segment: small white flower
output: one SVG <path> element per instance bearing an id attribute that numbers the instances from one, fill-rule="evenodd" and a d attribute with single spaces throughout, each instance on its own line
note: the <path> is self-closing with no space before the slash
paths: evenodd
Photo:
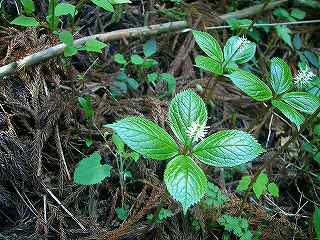
<path id="1" fill-rule="evenodd" d="M 247 46 L 250 42 L 243 34 L 241 38 L 240 36 L 236 42 L 235 47 L 237 50 L 238 51 L 241 53 Z"/>
<path id="2" fill-rule="evenodd" d="M 316 76 L 311 70 L 309 67 L 305 67 L 305 69 L 300 69 L 296 75 L 294 77 L 294 82 L 297 86 L 298 88 L 302 88 L 307 87 L 312 79 Z"/>
<path id="3" fill-rule="evenodd" d="M 208 128 L 210 128 L 204 124 L 206 123 L 200 124 L 199 121 L 195 121 L 197 122 L 193 122 L 190 127 L 188 127 L 186 132 L 189 138 L 192 139 L 193 139 L 194 142 L 196 142 L 200 140 L 203 140 L 205 136 L 208 132 Z"/>

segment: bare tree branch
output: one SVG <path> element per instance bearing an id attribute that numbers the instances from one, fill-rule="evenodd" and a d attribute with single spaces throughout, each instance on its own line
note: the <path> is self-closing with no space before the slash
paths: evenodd
<path id="1" fill-rule="evenodd" d="M 171 32 L 183 30 L 186 31 L 190 31 L 187 22 L 183 21 L 176 21 L 167 23 L 134 28 L 114 31 L 113 32 L 105 33 L 98 34 L 81 38 L 74 41 L 74 46 L 79 46 L 92 39 L 96 39 L 104 42 L 108 42 L 113 40 L 117 40 L 123 38 L 128 38 L 140 36 L 148 36 L 167 32 Z M 12 74 L 25 68 L 42 62 L 57 56 L 63 53 L 66 46 L 65 44 L 59 44 L 52 47 L 30 55 L 4 66 L 0 67 L 0 79 L 7 75 Z M 258 12 L 263 8 L 264 4 L 261 4 L 241 10 L 219 16 L 222 20 L 226 20 L 233 17 L 239 18 L 251 16 Z M 266 7 L 265 10 L 273 8 L 288 1 L 289 0 L 281 0 L 269 3 Z"/>

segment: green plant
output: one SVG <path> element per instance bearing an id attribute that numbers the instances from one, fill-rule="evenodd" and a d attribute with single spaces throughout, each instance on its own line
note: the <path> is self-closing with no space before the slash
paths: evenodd
<path id="1" fill-rule="evenodd" d="M 115 78 L 112 83 L 110 87 L 111 92 L 115 98 L 127 93 L 128 89 L 133 90 L 137 90 L 141 83 L 146 82 L 155 85 L 157 82 L 162 81 L 167 82 L 168 86 L 168 91 L 171 95 L 175 92 L 176 84 L 176 79 L 172 74 L 168 73 L 159 73 L 154 71 L 150 72 L 148 71 L 158 64 L 158 63 L 155 59 L 151 58 L 157 51 L 157 45 L 155 40 L 151 39 L 143 45 L 143 52 L 144 56 L 133 54 L 130 56 L 130 60 L 127 60 L 124 55 L 118 53 L 114 55 L 114 61 L 121 65 L 121 69 L 119 73 Z M 127 72 L 127 68 L 131 67 L 136 74 L 134 78 L 128 76 Z"/>
<path id="2" fill-rule="evenodd" d="M 93 118 L 95 113 L 91 102 L 89 98 L 85 97 L 79 97 L 78 100 L 79 103 L 82 110 L 83 110 L 85 118 L 89 121 Z"/>
<path id="3" fill-rule="evenodd" d="M 297 75 L 293 78 L 289 67 L 281 58 L 272 58 L 270 67 L 271 73 L 269 83 L 270 81 L 271 88 L 264 82 L 255 75 L 253 73 L 241 70 L 237 70 L 230 74 L 226 75 L 234 84 L 249 96 L 255 100 L 261 102 L 265 102 L 271 99 L 271 105 L 278 110 L 287 118 L 297 126 L 298 130 L 305 119 L 303 114 L 312 114 L 317 109 L 320 104 L 319 98 L 310 93 L 305 92 L 300 90 L 306 87 L 313 79 L 315 75 L 311 71 L 310 69 L 306 70 L 300 70 Z M 296 87 L 296 91 L 290 91 L 294 87 L 293 82 Z"/>
<path id="4" fill-rule="evenodd" d="M 189 207 L 201 200 L 208 188 L 208 182 L 205 174 L 195 161 L 196 159 L 205 164 L 217 167 L 231 167 L 242 164 L 252 160 L 265 150 L 260 146 L 250 134 L 237 130 L 224 130 L 213 134 L 206 138 L 207 129 L 206 125 L 207 121 L 207 110 L 204 102 L 197 94 L 190 90 L 186 90 L 176 95 L 171 102 L 169 108 L 169 124 L 176 137 L 179 141 L 180 147 L 170 135 L 162 128 L 153 122 L 142 117 L 128 117 L 111 124 L 104 125 L 114 130 L 124 142 L 132 149 L 149 159 L 160 160 L 172 159 L 167 165 L 164 174 L 164 181 L 171 196 L 182 204 L 183 212 L 186 213 Z"/>
<path id="5" fill-rule="evenodd" d="M 278 8 L 273 11 L 273 15 L 280 18 L 291 21 L 303 20 L 305 18 L 306 14 L 307 13 L 298 8 L 296 8 L 292 9 L 290 13 L 285 9 L 283 8 Z"/>
<path id="6" fill-rule="evenodd" d="M 258 199 L 264 194 L 267 192 L 271 194 L 274 197 L 279 197 L 279 189 L 276 183 L 274 182 L 269 182 L 268 176 L 263 172 L 259 174 L 253 185 L 253 191 L 255 195 Z M 247 190 L 249 186 L 251 180 L 249 176 L 243 176 L 240 181 L 239 184 L 236 189 L 237 192 L 242 192 Z"/>
<path id="7" fill-rule="evenodd" d="M 58 0 L 49 0 L 47 21 L 49 26 L 48 26 L 51 31 L 56 31 L 60 20 L 59 17 L 64 16 L 70 16 L 73 26 L 74 18 L 78 12 L 77 6 L 66 2 L 58 3 Z M 34 17 L 35 11 L 35 5 L 33 0 L 19 0 L 23 8 L 24 12 L 27 16 L 21 15 L 15 18 L 11 23 L 12 24 L 21 26 L 26 27 L 39 27 L 40 25 L 39 21 Z M 114 12 L 114 5 L 132 3 L 128 0 L 91 0 L 92 3 L 101 8 L 105 10 L 110 12 Z"/>
<path id="8" fill-rule="evenodd" d="M 100 183 L 102 180 L 111 175 L 111 172 L 112 166 L 111 166 L 107 164 L 101 164 L 101 159 L 102 161 L 101 155 L 97 152 L 95 152 L 88 157 L 87 157 L 81 160 L 77 166 L 74 173 L 74 182 L 78 184 L 86 185 L 90 185 L 98 183 Z"/>
<path id="9" fill-rule="evenodd" d="M 283 8 L 278 8 L 273 11 L 273 15 L 275 16 L 289 21 L 292 22 L 299 20 L 303 20 L 305 18 L 306 14 L 305 12 L 297 8 L 292 9 L 290 13 L 285 9 Z M 291 47 L 293 47 L 292 40 L 292 33 L 290 29 L 285 25 L 277 25 L 275 27 L 277 35 L 286 43 Z"/>
<path id="10" fill-rule="evenodd" d="M 206 192 L 205 196 L 202 201 L 202 202 L 206 208 L 211 207 L 213 207 L 225 204 L 229 199 L 227 195 L 219 189 L 219 187 L 210 182 L 208 182 L 208 188 Z"/>
<path id="11" fill-rule="evenodd" d="M 289 66 L 281 59 L 276 57 L 271 59 L 270 72 L 270 82 L 271 88 L 263 81 L 253 73 L 239 69 L 237 64 L 244 63 L 250 60 L 253 56 L 255 52 L 255 44 L 250 42 L 243 37 L 231 37 L 227 42 L 224 48 L 224 53 L 215 39 L 207 33 L 197 31 L 193 31 L 196 41 L 200 48 L 210 57 L 196 56 L 195 61 L 197 66 L 205 70 L 221 76 L 225 72 L 229 72 L 226 76 L 240 89 L 253 99 L 259 102 L 264 102 L 271 100 L 272 106 L 278 110 L 299 128 L 305 119 L 302 113 L 311 114 L 315 111 L 320 104 L 319 98 L 309 93 L 301 91 L 308 87 L 315 77 L 310 68 L 300 69 L 293 79 Z M 296 91 L 290 92 L 296 85 Z"/>
<path id="12" fill-rule="evenodd" d="M 171 210 L 169 209 L 161 208 L 159 212 L 158 216 L 155 222 L 156 224 L 160 224 L 165 220 L 170 217 L 174 215 L 173 214 Z M 148 222 L 152 222 L 154 216 L 153 214 L 149 214 L 148 213 L 147 218 L 150 221 Z"/>
<path id="13" fill-rule="evenodd" d="M 320 240 L 320 208 L 316 208 L 314 213 L 313 216 L 313 222 L 315 230 L 316 239 Z"/>
<path id="14" fill-rule="evenodd" d="M 232 71 L 238 68 L 238 64 L 242 64 L 247 62 L 252 59 L 255 53 L 256 49 L 256 44 L 248 40 L 243 36 L 242 37 L 234 36 L 228 39 L 222 51 L 222 50 L 217 40 L 209 34 L 205 32 L 193 31 L 193 35 L 199 47 L 205 52 L 207 56 L 196 56 L 195 60 L 196 66 L 206 71 L 219 75 L 223 75 L 224 73 Z"/>
<path id="15" fill-rule="evenodd" d="M 40 26 L 40 24 L 33 16 L 33 15 L 35 11 L 35 6 L 33 0 L 20 0 L 21 5 L 22 3 L 23 9 L 24 11 L 27 16 L 23 15 L 21 15 L 15 18 L 11 23 L 11 24 L 16 25 L 27 27 L 36 27 Z"/>
<path id="16" fill-rule="evenodd" d="M 320 64 L 319 57 L 313 52 L 302 47 L 302 40 L 300 35 L 298 32 L 294 37 L 292 43 L 295 50 L 295 51 L 299 57 L 300 61 L 299 66 L 300 64 L 300 68 L 307 68 L 307 67 L 309 63 L 313 65 L 314 67 L 319 68 L 320 68 Z"/>
<path id="17" fill-rule="evenodd" d="M 228 215 L 223 215 L 218 219 L 218 223 L 223 226 L 224 226 L 225 230 L 226 230 L 233 233 L 242 240 L 251 240 L 253 236 L 253 235 L 249 229 L 249 224 L 247 219 L 239 217 L 235 217 Z"/>
<path id="18" fill-rule="evenodd" d="M 115 211 L 118 218 L 119 219 L 123 221 L 127 219 L 128 215 L 129 206 L 126 204 L 124 204 L 124 206 L 120 208 L 116 208 Z"/>
<path id="19" fill-rule="evenodd" d="M 320 125 L 317 121 L 313 126 L 313 132 L 312 136 L 313 136 L 311 140 L 307 142 L 305 141 L 303 145 L 304 150 L 312 156 L 312 159 L 320 165 Z"/>

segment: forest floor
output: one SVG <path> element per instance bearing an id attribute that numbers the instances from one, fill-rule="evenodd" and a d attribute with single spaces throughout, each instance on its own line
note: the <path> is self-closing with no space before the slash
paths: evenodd
<path id="1" fill-rule="evenodd" d="M 73 32 L 74 39 L 96 34 L 124 30 L 109 41 L 100 54 L 81 51 L 71 57 L 64 57 L 63 53 L 30 66 L 12 71 L 0 77 L 0 239 L 182 239 L 314 239 L 316 235 L 314 211 L 320 207 L 320 157 L 315 156 L 320 148 L 318 118 L 312 121 L 277 159 L 267 166 L 264 172 L 270 182 L 275 182 L 279 189 L 279 197 L 265 192 L 259 198 L 251 191 L 247 200 L 244 191 L 236 191 L 242 176 L 254 176 L 264 163 L 261 158 L 248 164 L 233 168 L 218 168 L 201 165 L 209 181 L 220 188 L 212 188 L 203 201 L 193 206 L 184 214 L 179 203 L 169 196 L 162 178 L 167 161 L 150 160 L 138 155 L 119 162 L 117 149 L 112 138 L 112 130 L 103 126 L 127 116 L 144 116 L 169 131 L 168 119 L 168 105 L 175 94 L 187 89 L 192 89 L 200 95 L 207 104 L 209 133 L 213 133 L 223 129 L 238 129 L 251 133 L 270 155 L 282 147 L 296 132 L 293 124 L 277 111 L 267 111 L 267 105 L 253 100 L 241 91 L 226 77 L 219 78 L 196 67 L 194 58 L 202 52 L 196 43 L 190 28 L 208 32 L 223 44 L 233 35 L 244 35 L 257 44 L 256 56 L 241 67 L 268 79 L 270 60 L 274 57 L 279 57 L 287 62 L 293 74 L 298 73 L 298 62 L 307 61 L 313 72 L 319 75 L 320 33 L 320 23 L 311 23 L 260 27 L 250 26 L 256 24 L 304 21 L 320 19 L 320 4 L 316 1 L 287 1 L 271 7 L 266 3 L 262 10 L 247 9 L 264 1 L 246 0 L 191 1 L 179 3 L 155 0 L 141 1 L 116 6 L 113 14 L 98 8 L 88 1 L 67 1 L 78 6 L 78 13 L 71 22 L 68 16 L 62 16 L 59 27 Z M 58 35 L 49 31 L 46 23 L 36 28 L 27 28 L 9 24 L 17 15 L 17 9 L 22 9 L 15 0 L 0 0 L 0 68 L 36 52 L 53 47 L 59 43 Z M 79 162 L 97 151 L 102 158 L 102 163 L 112 166 L 111 174 L 100 183 L 88 186 L 76 184 L 73 179 L 75 170 Z M 217 221 L 223 215 L 233 216 L 237 219 L 244 219 L 250 226 L 238 226 L 244 222 L 232 223 L 234 228 L 249 229 L 253 236 L 247 238 Z M 165 23 L 183 24 L 174 29 L 149 31 L 145 33 L 129 34 L 125 30 Z M 47 0 L 35 1 L 35 17 L 45 23 L 48 7 Z M 134 54 L 144 56 L 151 47 L 150 68 L 128 62 Z M 242 22 L 232 19 L 230 13 L 235 13 L 236 17 L 247 19 Z M 234 27 L 210 28 L 230 25 Z M 238 27 L 248 23 L 250 27 Z M 279 9 L 287 10 L 288 15 Z"/>

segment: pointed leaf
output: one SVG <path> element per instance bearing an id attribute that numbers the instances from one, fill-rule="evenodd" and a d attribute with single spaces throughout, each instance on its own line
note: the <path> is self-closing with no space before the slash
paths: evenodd
<path id="1" fill-rule="evenodd" d="M 242 176 L 241 181 L 240 179 L 239 184 L 236 189 L 236 192 L 242 192 L 247 190 L 250 184 L 251 180 L 250 176 Z"/>
<path id="2" fill-rule="evenodd" d="M 197 31 L 192 31 L 194 38 L 198 45 L 209 57 L 218 62 L 222 63 L 223 61 L 223 53 L 221 48 L 219 44 L 216 39 L 209 34 L 205 32 Z"/>
<path id="3" fill-rule="evenodd" d="M 36 27 L 40 26 L 40 24 L 36 19 L 32 17 L 28 17 L 21 15 L 17 17 L 11 22 L 11 24 L 27 27 Z"/>
<path id="4" fill-rule="evenodd" d="M 151 121 L 141 117 L 128 117 L 123 119 L 112 124 L 105 125 L 105 127 L 112 128 L 127 145 L 135 151 L 151 159 L 160 160 L 164 160 L 172 157 L 178 154 L 178 147 L 173 138 L 163 129 L 156 124 Z"/>
<path id="5" fill-rule="evenodd" d="M 188 156 L 184 156 L 180 155 L 168 163 L 164 175 L 164 180 L 168 190 L 172 197 L 176 200 L 182 204 L 184 214 L 186 213 L 189 207 L 198 202 L 199 202 L 204 195 L 208 187 L 208 182 L 206 177 L 202 169 Z"/>
<path id="6" fill-rule="evenodd" d="M 272 100 L 272 105 L 275 107 L 287 117 L 291 122 L 295 124 L 298 129 L 300 129 L 300 127 L 303 123 L 305 119 L 303 115 L 301 114 L 296 110 L 292 107 L 286 103 L 282 101 L 276 100 Z"/>
<path id="7" fill-rule="evenodd" d="M 292 33 L 290 29 L 286 26 L 282 25 L 278 25 L 277 27 L 276 25 L 276 31 L 278 36 L 286 43 L 291 47 L 292 47 L 292 43 L 291 36 Z"/>
<path id="8" fill-rule="evenodd" d="M 236 130 L 224 130 L 213 134 L 205 139 L 194 147 L 192 154 L 203 163 L 217 167 L 232 167 L 249 162 L 256 158 L 264 151 L 261 145 L 249 134 L 242 131 Z"/>
<path id="9" fill-rule="evenodd" d="M 222 75 L 223 71 L 223 68 L 222 63 L 220 63 L 208 57 L 202 56 L 196 56 L 195 60 L 196 64 L 196 66 L 206 71 L 207 71 L 220 75 Z"/>
<path id="10" fill-rule="evenodd" d="M 292 81 L 292 75 L 289 66 L 281 59 L 276 57 L 271 59 L 271 82 L 272 86 L 276 93 L 280 95 L 290 90 L 293 84 Z"/>
<path id="11" fill-rule="evenodd" d="M 157 44 L 155 40 L 156 39 L 152 39 L 148 41 L 143 45 L 143 50 L 145 57 L 149 57 L 155 54 L 157 50 Z"/>
<path id="12" fill-rule="evenodd" d="M 59 37 L 60 41 L 67 45 L 68 47 L 72 47 L 73 45 L 74 38 L 73 37 L 72 33 L 68 31 L 63 31 L 59 33 Z"/>
<path id="13" fill-rule="evenodd" d="M 21 4 L 22 3 L 24 10 L 28 16 L 29 15 L 32 14 L 35 10 L 35 6 L 33 0 L 20 0 Z"/>
<path id="14" fill-rule="evenodd" d="M 304 92 L 292 92 L 285 94 L 282 96 L 282 100 L 291 106 L 299 111 L 304 113 L 311 114 L 315 111 L 316 111 L 320 104 L 320 99 L 312 94 Z"/>
<path id="15" fill-rule="evenodd" d="M 247 62 L 252 59 L 255 54 L 256 50 L 256 44 L 248 40 L 244 41 L 242 40 L 244 39 L 237 36 L 232 36 L 234 37 L 229 38 L 225 45 L 224 50 L 225 63 L 228 64 L 231 62 L 237 63 L 238 64 L 242 64 Z"/>
<path id="16" fill-rule="evenodd" d="M 117 53 L 117 54 L 114 55 L 114 61 L 118 63 L 119 64 L 123 64 L 121 65 L 127 64 L 127 61 L 122 54 Z"/>
<path id="17" fill-rule="evenodd" d="M 103 8 L 105 10 L 110 12 L 114 12 L 114 9 L 112 5 L 109 0 L 92 0 L 90 1 L 99 7 Z"/>
<path id="18" fill-rule="evenodd" d="M 89 120 L 93 118 L 94 117 L 94 113 L 95 113 L 91 102 L 89 98 L 80 97 L 79 96 L 78 101 L 81 107 L 84 112 L 85 116 L 86 119 Z"/>
<path id="19" fill-rule="evenodd" d="M 88 40 L 85 44 L 85 50 L 89 52 L 102 53 L 102 49 L 103 49 L 108 45 L 103 42 L 99 41 L 95 39 L 90 39 L 92 40 Z"/>
<path id="20" fill-rule="evenodd" d="M 58 3 L 60 4 L 56 5 L 55 10 L 55 16 L 58 17 L 66 15 L 71 15 L 73 17 L 79 12 L 77 11 L 75 6 L 71 4 L 67 3 Z"/>
<path id="21" fill-rule="evenodd" d="M 257 178 L 254 184 L 253 185 L 253 190 L 257 198 L 259 199 L 263 193 L 267 190 L 268 177 L 265 173 L 260 173 L 260 174 Z"/>
<path id="22" fill-rule="evenodd" d="M 205 197 L 203 200 L 204 203 L 208 206 L 213 206 L 213 207 L 217 206 L 222 205 L 228 201 L 229 200 L 228 195 L 224 192 L 220 190 L 220 188 L 211 182 L 208 182 L 208 188 L 206 192 Z"/>
<path id="23" fill-rule="evenodd" d="M 110 172 L 112 168 L 112 166 L 105 164 L 101 165 L 100 160 L 101 162 L 101 157 L 99 153 L 95 152 L 91 155 L 81 160 L 75 170 L 74 177 L 74 182 L 78 184 L 86 185 L 90 185 L 94 184 L 99 183 L 105 178 L 110 176 Z"/>
<path id="24" fill-rule="evenodd" d="M 275 184 L 277 183 L 272 182 L 268 184 L 268 192 L 274 197 L 279 197 L 279 189 L 277 185 Z"/>
<path id="25" fill-rule="evenodd" d="M 144 63 L 144 59 L 140 56 L 136 54 L 132 54 L 134 55 L 131 55 L 131 62 L 135 65 L 142 65 Z"/>
<path id="26" fill-rule="evenodd" d="M 184 144 L 190 144 L 191 140 L 186 134 L 187 130 L 193 123 L 198 121 L 199 124 L 206 124 L 207 120 L 207 111 L 206 106 L 203 100 L 196 93 L 191 90 L 188 90 L 181 92 L 174 97 L 170 104 L 169 109 L 169 118 L 170 126 L 172 130 L 178 139 Z"/>
<path id="27" fill-rule="evenodd" d="M 232 82 L 239 88 L 248 95 L 254 99 L 258 101 L 264 101 L 268 100 L 272 98 L 272 92 L 268 86 L 255 75 L 253 73 L 241 70 L 238 70 L 226 76 L 231 79 Z"/>

